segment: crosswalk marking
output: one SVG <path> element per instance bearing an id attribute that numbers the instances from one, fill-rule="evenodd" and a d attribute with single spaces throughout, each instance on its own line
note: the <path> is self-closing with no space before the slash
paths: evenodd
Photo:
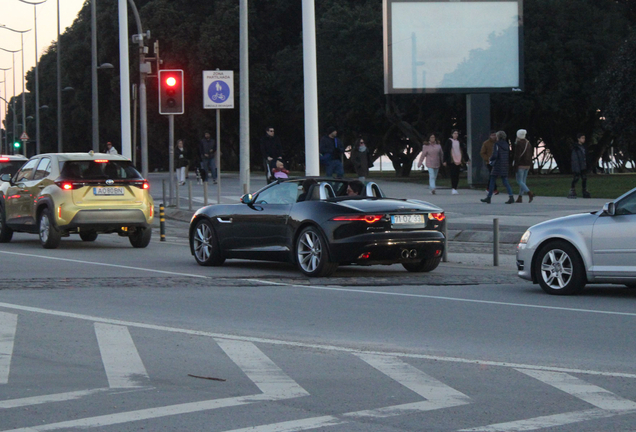
<path id="1" fill-rule="evenodd" d="M 8 382 L 11 361 L 13 352 L 14 342 L 17 324 L 17 314 L 15 314 L 0 312 L 0 384 L 7 384 Z"/>
<path id="2" fill-rule="evenodd" d="M 53 394 L 15 399 L 0 401 L 0 409 L 7 409 L 55 402 L 74 400 L 79 399 L 83 397 L 110 390 L 109 388 L 97 388 L 99 389 L 86 390 Z"/>
<path id="3" fill-rule="evenodd" d="M 94 326 L 102 359 L 110 388 L 130 388 L 141 387 L 145 385 L 149 385 L 149 379 L 148 375 L 130 334 L 127 327 L 100 323 L 95 323 Z"/>
<path id="4" fill-rule="evenodd" d="M 636 413 L 636 403 L 621 397 L 600 387 L 593 385 L 566 373 L 545 371 L 541 370 L 516 369 L 520 372 L 558 389 L 597 407 L 593 409 L 564 413 L 490 425 L 476 428 L 463 429 L 459 432 L 491 432 L 528 431 L 558 426 L 595 419 L 612 417 L 623 414 Z"/>
<path id="5" fill-rule="evenodd" d="M 244 428 L 232 430 L 226 432 L 294 432 L 319 428 L 324 427 L 331 427 L 350 422 L 333 416 L 320 416 L 322 417 L 317 417 L 271 424 Z"/>
<path id="6" fill-rule="evenodd" d="M 250 380 L 254 382 L 263 393 L 278 399 L 284 399 L 305 396 L 310 394 L 305 390 L 286 374 L 260 350 L 252 343 L 232 340 L 216 339 L 216 342 L 231 359 L 247 375 Z"/>

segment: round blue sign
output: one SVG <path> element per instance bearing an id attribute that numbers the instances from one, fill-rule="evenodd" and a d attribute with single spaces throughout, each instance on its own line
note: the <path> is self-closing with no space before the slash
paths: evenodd
<path id="1" fill-rule="evenodd" d="M 211 100 L 216 103 L 223 103 L 229 99 L 230 93 L 230 89 L 227 83 L 223 81 L 219 80 L 212 82 L 208 88 L 208 95 Z"/>

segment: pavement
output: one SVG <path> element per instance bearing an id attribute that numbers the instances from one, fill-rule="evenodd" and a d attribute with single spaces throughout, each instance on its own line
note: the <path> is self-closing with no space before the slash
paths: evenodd
<path id="1" fill-rule="evenodd" d="M 458 195 L 452 195 L 450 189 L 438 188 L 435 195 L 431 194 L 428 186 L 384 178 L 375 179 L 371 176 L 366 181 L 375 181 L 388 197 L 419 199 L 432 203 L 444 209 L 447 219 L 447 231 L 449 242 L 449 261 L 463 264 L 480 266 L 493 264 L 493 232 L 494 220 L 498 219 L 500 236 L 500 266 L 513 268 L 515 263 L 514 254 L 516 245 L 526 229 L 533 225 L 551 219 L 572 214 L 596 211 L 602 208 L 607 199 L 567 199 L 565 190 L 562 197 L 548 197 L 536 196 L 531 204 L 526 196 L 523 203 L 505 204 L 508 197 L 505 193 L 493 196 L 491 205 L 483 203 L 479 200 L 487 195 L 483 189 L 460 189 Z M 188 184 L 179 187 L 179 206 L 166 206 L 165 213 L 167 219 L 189 222 L 195 211 L 204 205 L 203 186 L 198 184 L 191 172 L 189 178 L 192 191 L 192 199 L 190 205 Z M 208 204 L 222 203 L 238 203 L 242 192 L 238 173 L 223 173 L 218 184 L 208 183 Z M 151 192 L 156 204 L 168 201 L 169 180 L 168 173 L 149 173 L 148 179 L 151 185 Z M 251 174 L 249 190 L 253 192 L 266 185 L 264 174 L 259 171 Z"/>

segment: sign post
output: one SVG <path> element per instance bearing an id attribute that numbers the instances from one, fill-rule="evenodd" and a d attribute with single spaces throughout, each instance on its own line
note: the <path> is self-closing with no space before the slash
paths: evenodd
<path id="1" fill-rule="evenodd" d="M 220 109 L 234 109 L 233 71 L 224 71 L 216 70 L 214 71 L 203 71 L 203 109 L 216 109 L 216 157 L 215 159 L 217 171 L 217 203 L 221 204 L 221 166 L 220 162 L 221 158 L 220 133 Z"/>
<path id="2" fill-rule="evenodd" d="M 26 158 L 27 154 L 27 143 L 29 139 L 29 137 L 26 132 L 23 132 L 20 138 L 20 139 L 22 142 L 22 148 L 23 154 Z"/>

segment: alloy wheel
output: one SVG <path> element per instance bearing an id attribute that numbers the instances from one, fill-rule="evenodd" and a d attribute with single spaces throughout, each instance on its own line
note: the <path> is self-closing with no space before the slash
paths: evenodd
<path id="1" fill-rule="evenodd" d="M 563 289 L 571 280 L 573 273 L 573 267 L 572 260 L 568 254 L 564 251 L 559 249 L 552 249 L 543 257 L 541 265 L 541 275 L 543 280 L 547 286 L 553 289 Z"/>
<path id="2" fill-rule="evenodd" d="M 45 213 L 41 217 L 40 225 L 39 229 L 40 233 L 40 238 L 42 242 L 42 243 L 46 243 L 49 237 L 50 231 L 50 222 L 48 217 Z"/>
<path id="3" fill-rule="evenodd" d="M 200 223 L 196 229 L 194 237 L 194 248 L 195 254 L 197 258 L 200 262 L 204 262 L 208 261 L 211 255 L 212 249 L 212 245 L 213 237 L 211 228 L 205 223 Z"/>
<path id="4" fill-rule="evenodd" d="M 310 231 L 306 231 L 299 239 L 297 251 L 298 260 L 299 264 L 303 270 L 309 273 L 316 271 L 321 261 L 323 252 L 321 240 L 316 232 Z"/>

